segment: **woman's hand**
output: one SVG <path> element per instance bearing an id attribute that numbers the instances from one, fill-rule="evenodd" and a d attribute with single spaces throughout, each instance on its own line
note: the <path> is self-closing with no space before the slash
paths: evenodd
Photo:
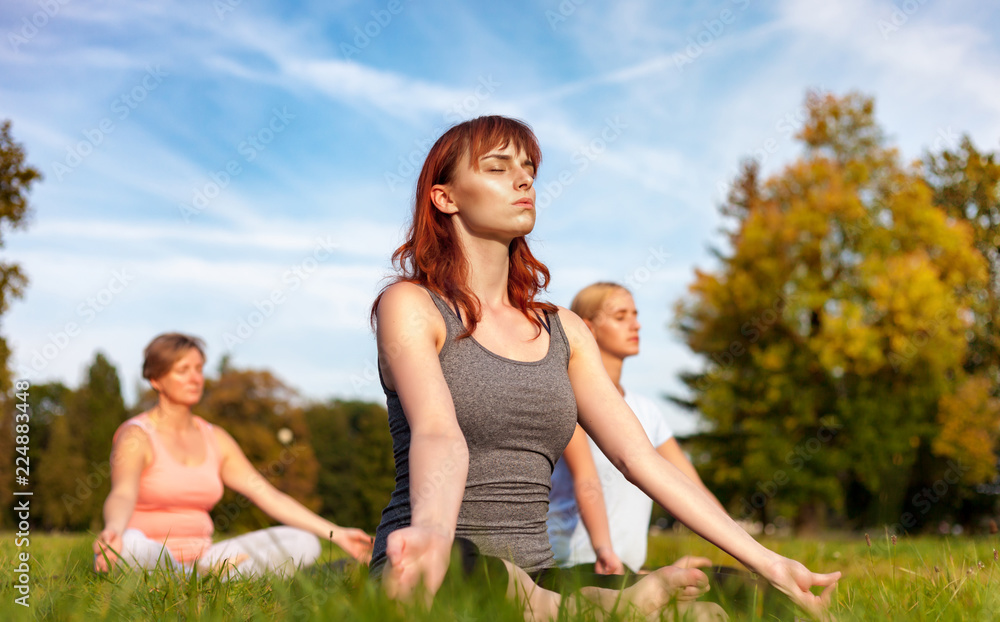
<path id="1" fill-rule="evenodd" d="M 332 541 L 346 552 L 357 561 L 367 564 L 370 560 L 372 552 L 373 538 L 361 529 L 353 528 L 338 528 L 332 535 Z"/>
<path id="2" fill-rule="evenodd" d="M 624 565 L 615 553 L 610 545 L 600 547 L 596 550 L 595 573 L 605 575 L 617 575 L 624 574 Z"/>
<path id="3" fill-rule="evenodd" d="M 95 554 L 94 566 L 96 571 L 101 572 L 106 572 L 112 569 L 120 558 L 118 554 L 122 549 L 123 543 L 121 534 L 111 529 L 106 528 L 98 535 L 93 544 L 93 550 Z"/>
<path id="4" fill-rule="evenodd" d="M 385 289 L 378 304 L 376 334 L 379 353 L 379 366 L 385 386 L 397 392 L 410 430 L 410 445 L 408 450 L 411 526 L 389 533 L 386 549 L 388 564 L 383 573 L 383 582 L 389 598 L 411 599 L 418 586 L 423 585 L 425 602 L 430 603 L 442 583 L 450 561 L 451 549 L 468 473 L 469 453 L 465 438 L 457 419 L 450 389 L 442 369 L 438 352 L 447 339 L 447 325 L 428 292 L 414 283 L 398 282 Z"/>
<path id="5" fill-rule="evenodd" d="M 393 532 L 388 536 L 386 553 L 388 559 L 383 575 L 383 582 L 388 596 L 393 599 L 410 600 L 418 587 L 422 586 L 426 605 L 430 606 L 434 595 L 441 586 L 449 565 L 453 538 L 439 531 L 424 527 L 410 526 Z"/>
<path id="6" fill-rule="evenodd" d="M 106 572 L 114 568 L 120 558 L 123 547 L 122 535 L 126 530 L 136 504 L 141 474 L 150 461 L 152 455 L 149 440 L 145 432 L 139 425 L 123 425 L 113 442 L 110 460 L 111 472 L 111 489 L 103 505 L 104 528 L 98 535 L 93 544 L 93 551 L 95 555 L 94 567 L 97 572 Z"/>
<path id="7" fill-rule="evenodd" d="M 782 557 L 766 568 L 761 569 L 761 574 L 776 588 L 787 595 L 795 604 L 815 618 L 824 621 L 832 619 L 827 611 L 831 601 L 833 590 L 842 574 L 838 572 L 824 574 L 814 573 L 797 561 Z M 814 586 L 824 586 L 825 588 L 819 596 L 815 594 L 810 590 Z"/>

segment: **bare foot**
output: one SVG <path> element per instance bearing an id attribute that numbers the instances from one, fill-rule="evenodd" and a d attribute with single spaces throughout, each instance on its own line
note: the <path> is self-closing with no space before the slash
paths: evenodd
<path id="1" fill-rule="evenodd" d="M 657 613 L 672 601 L 692 601 L 709 590 L 708 576 L 696 568 L 681 568 L 673 566 L 667 566 L 653 571 L 622 592 L 623 600 L 630 603 L 645 617 Z"/>
<path id="2" fill-rule="evenodd" d="M 669 565 L 678 568 L 692 568 L 707 567 L 712 565 L 712 561 L 708 558 L 696 556 L 683 556 Z"/>
<path id="3" fill-rule="evenodd" d="M 539 587 L 524 570 L 508 561 L 502 560 L 508 572 L 509 580 L 507 592 L 507 597 L 518 602 L 523 605 L 524 618 L 526 622 L 546 622 L 557 618 L 561 601 L 560 594 Z"/>
<path id="4" fill-rule="evenodd" d="M 727 622 L 729 618 L 725 611 L 717 603 L 686 601 L 677 603 L 677 612 L 683 622 Z M 657 614 L 651 617 L 656 620 L 660 619 Z"/>

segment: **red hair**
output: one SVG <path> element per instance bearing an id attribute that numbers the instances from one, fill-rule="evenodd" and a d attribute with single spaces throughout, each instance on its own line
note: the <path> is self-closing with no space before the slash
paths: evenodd
<path id="1" fill-rule="evenodd" d="M 443 134 L 430 149 L 417 182 L 412 220 L 405 242 L 393 253 L 392 261 L 399 273 L 387 286 L 403 281 L 419 284 L 458 306 L 466 325 L 466 331 L 459 338 L 470 336 L 481 317 L 479 300 L 467 286 L 468 264 L 450 216 L 437 209 L 431 201 L 430 192 L 433 185 L 450 183 L 463 155 L 468 154 L 472 166 L 478 171 L 478 159 L 494 148 L 504 149 L 511 143 L 518 150 L 523 150 L 538 170 L 541 160 L 541 152 L 536 138 L 529 126 L 518 120 L 500 116 L 483 116 L 456 125 Z M 507 291 L 510 301 L 541 331 L 542 323 L 532 311 L 541 310 L 554 313 L 557 309 L 554 304 L 534 300 L 540 291 L 547 287 L 550 277 L 548 269 L 532 255 L 524 236 L 517 236 L 509 244 L 509 266 Z M 384 287 L 372 305 L 371 319 L 373 326 Z"/>

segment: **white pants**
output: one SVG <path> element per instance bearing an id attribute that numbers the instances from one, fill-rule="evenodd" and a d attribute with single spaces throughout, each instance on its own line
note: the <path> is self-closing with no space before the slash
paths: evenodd
<path id="1" fill-rule="evenodd" d="M 258 577 L 269 572 L 289 577 L 297 568 L 312 565 L 321 553 L 320 541 L 315 535 L 300 529 L 284 526 L 279 526 L 256 531 L 218 542 L 210 546 L 195 564 L 180 564 L 165 547 L 163 542 L 158 542 L 147 537 L 141 530 L 127 529 L 123 535 L 122 559 L 132 567 L 146 569 L 161 568 L 189 575 L 196 567 L 198 571 L 220 570 L 229 577 L 247 576 Z"/>

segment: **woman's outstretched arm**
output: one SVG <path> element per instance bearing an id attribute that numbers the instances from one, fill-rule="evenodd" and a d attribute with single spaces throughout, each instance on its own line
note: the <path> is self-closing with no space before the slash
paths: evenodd
<path id="1" fill-rule="evenodd" d="M 96 570 L 102 572 L 110 570 L 118 560 L 118 553 L 122 551 L 122 536 L 133 513 L 138 496 L 140 476 L 146 465 L 149 451 L 149 440 L 145 433 L 136 425 L 127 425 L 113 443 L 110 460 L 111 464 L 111 489 L 103 507 L 104 527 L 93 543 Z"/>
<path id="2" fill-rule="evenodd" d="M 361 529 L 341 527 L 314 513 L 292 497 L 276 488 L 254 468 L 236 442 L 228 433 L 217 426 L 212 426 L 222 457 L 220 476 L 223 484 L 242 494 L 268 515 L 283 524 L 308 531 L 323 539 L 330 539 L 355 559 L 366 563 L 371 553 L 372 538 Z"/>
<path id="3" fill-rule="evenodd" d="M 561 309 L 559 313 L 571 346 L 569 374 L 579 408 L 579 422 L 624 476 L 691 529 L 763 576 L 811 615 L 823 617 L 840 573 L 820 574 L 811 572 L 801 564 L 771 551 L 761 545 L 742 529 L 692 481 L 656 452 L 638 421 L 612 383 L 603 367 L 597 345 L 583 321 L 570 311 Z M 827 586 L 820 597 L 809 591 L 812 586 Z"/>
<path id="4" fill-rule="evenodd" d="M 573 436 L 563 453 L 563 457 L 573 479 L 574 492 L 581 519 L 587 531 L 596 556 L 595 571 L 599 574 L 623 574 L 624 566 L 613 549 L 602 485 L 591 451 L 589 442 L 585 432 L 580 426 L 576 426 Z"/>
<path id="5" fill-rule="evenodd" d="M 408 598 L 421 582 L 431 598 L 441 585 L 450 560 L 450 553 L 468 472 L 468 449 L 456 416 L 453 401 L 437 355 L 447 336 L 447 329 L 437 308 L 425 290 L 411 283 L 401 282 L 388 287 L 383 294 L 377 310 L 377 336 L 380 368 L 387 387 L 397 392 L 410 428 L 409 471 L 411 498 L 411 526 L 391 533 L 387 543 L 388 563 L 383 575 L 387 593 L 392 597 Z"/>
<path id="6" fill-rule="evenodd" d="M 725 507 L 707 487 L 701 479 L 696 469 L 684 453 L 676 439 L 672 437 L 657 447 L 656 450 L 661 456 L 670 462 L 697 485 L 721 509 L 725 512 Z"/>

